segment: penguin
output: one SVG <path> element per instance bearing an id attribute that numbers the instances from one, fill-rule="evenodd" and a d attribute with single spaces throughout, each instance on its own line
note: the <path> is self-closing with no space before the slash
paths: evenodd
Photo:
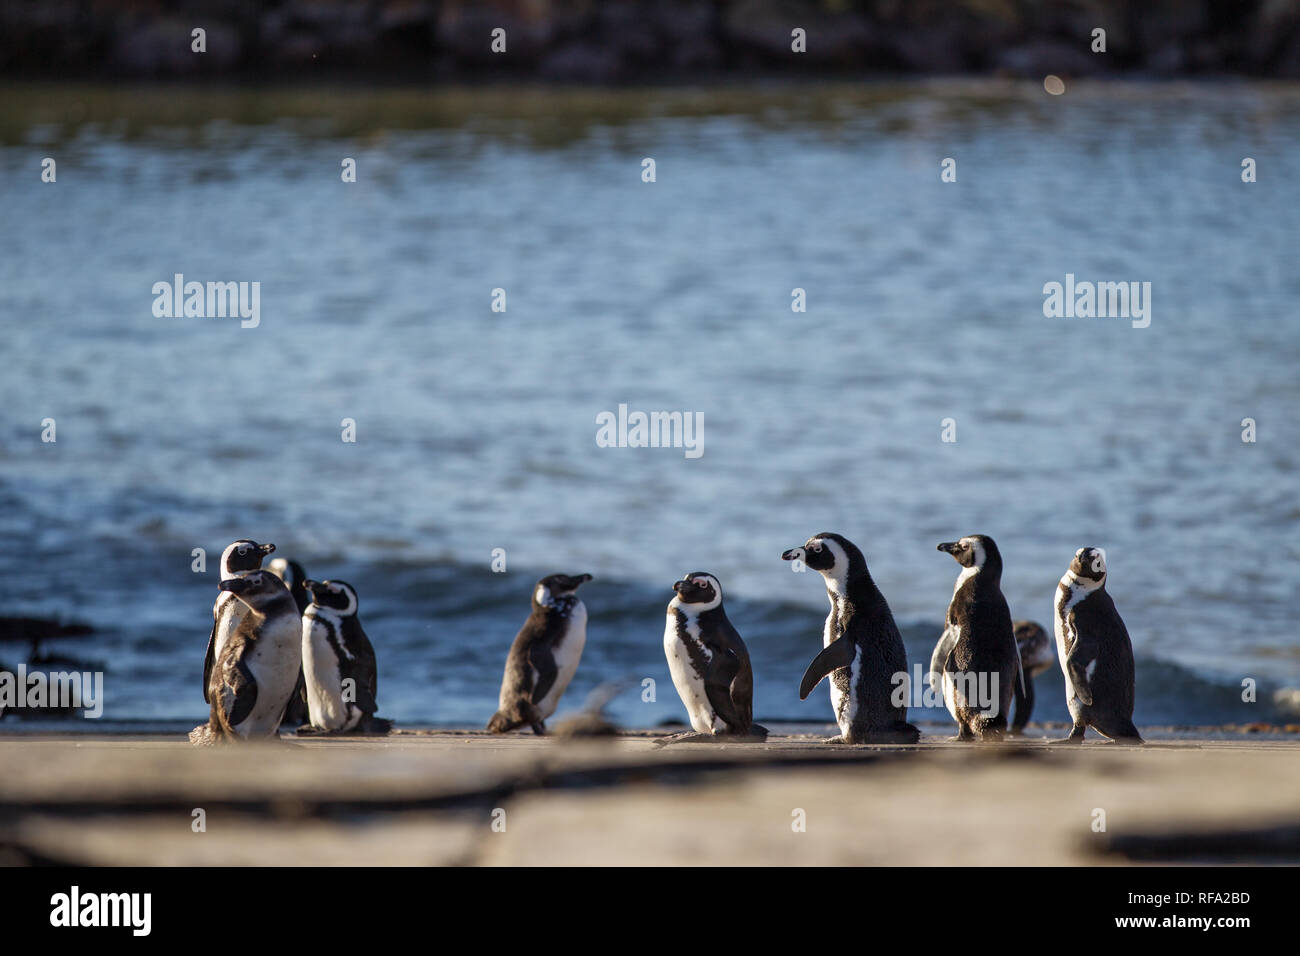
<path id="1" fill-rule="evenodd" d="M 668 603 L 663 645 L 674 685 L 687 711 L 694 733 L 677 734 L 663 739 L 657 743 L 717 740 L 731 738 L 765 739 L 769 731 L 752 721 L 753 676 L 747 647 L 725 613 L 721 586 L 716 577 L 706 572 L 690 572 L 672 586 L 676 596 Z"/>
<path id="2" fill-rule="evenodd" d="M 1056 650 L 1065 679 L 1066 702 L 1073 720 L 1072 732 L 1064 742 L 1081 743 L 1089 726 L 1118 743 L 1139 744 L 1144 742 L 1132 719 L 1135 697 L 1135 666 L 1130 636 L 1105 586 L 1107 575 L 1105 551 L 1096 547 L 1079 548 L 1057 588 L 1055 623 Z"/>
<path id="3" fill-rule="evenodd" d="M 299 562 L 281 557 L 276 557 L 268 563 L 267 568 L 283 580 L 289 588 L 301 615 L 311 603 L 311 596 L 304 585 L 307 575 L 304 568 Z M 286 709 L 282 724 L 291 727 L 297 727 L 308 724 L 310 720 L 305 678 L 301 672 L 298 683 Z"/>
<path id="4" fill-rule="evenodd" d="M 304 567 L 297 561 L 281 557 L 277 557 L 268 563 L 267 568 L 285 583 L 294 599 L 300 613 L 305 613 L 307 608 L 312 602 L 312 597 L 306 585 L 308 579 Z"/>
<path id="5" fill-rule="evenodd" d="M 1054 660 L 1053 641 L 1044 628 L 1036 622 L 1022 620 L 1013 622 L 1013 634 L 1016 640 L 1021 667 L 1021 678 L 1014 682 L 1014 717 L 1010 732 L 1021 735 L 1031 716 L 1035 699 L 1034 678 L 1051 667 Z"/>
<path id="6" fill-rule="evenodd" d="M 233 593 L 219 588 L 219 592 L 213 607 L 213 625 L 205 657 L 203 680 L 204 703 L 209 703 L 209 688 L 212 669 L 230 635 L 238 628 L 247 610 L 247 605 L 236 599 Z M 263 558 L 275 550 L 275 544 L 260 544 L 249 539 L 240 539 L 230 544 L 223 552 L 220 564 L 221 582 L 229 580 L 248 572 L 260 569 Z"/>
<path id="7" fill-rule="evenodd" d="M 830 743 L 914 743 L 921 737 L 918 729 L 906 721 L 906 704 L 896 705 L 891 699 L 898 674 L 906 676 L 906 654 L 902 639 L 887 602 L 872 579 L 862 552 L 842 535 L 825 532 L 811 537 L 802 547 L 784 551 L 783 560 L 797 560 L 823 575 L 831 608 L 823 632 L 823 649 L 808 666 L 800 685 L 800 697 L 804 700 L 823 677 L 829 677 L 831 703 L 842 734 L 826 739 Z"/>
<path id="8" fill-rule="evenodd" d="M 277 576 L 260 568 L 221 581 L 220 589 L 233 595 L 245 608 L 238 623 L 222 645 L 211 670 L 208 696 L 211 703 L 210 722 L 194 729 L 189 736 L 193 743 L 204 745 L 224 740 L 274 738 L 301 666 L 300 619 L 289 590 Z"/>
<path id="9" fill-rule="evenodd" d="M 958 725 L 958 740 L 998 740 L 1006 730 L 1015 682 L 1021 677 L 1019 657 L 1008 606 L 999 586 L 1003 563 L 995 541 L 987 535 L 969 535 L 955 542 L 940 543 L 936 549 L 948 553 L 962 566 L 946 616 L 945 629 L 931 662 L 931 686 L 942 692 L 944 703 Z"/>
<path id="10" fill-rule="evenodd" d="M 590 574 L 577 575 L 553 574 L 541 579 L 534 588 L 531 614 L 515 637 L 507 658 L 499 698 L 499 708 L 486 727 L 492 733 L 505 733 L 527 723 L 538 736 L 546 733 L 544 721 L 552 714 L 577 669 L 586 640 L 587 609 L 576 593 L 577 587 L 593 578 Z"/>
<path id="11" fill-rule="evenodd" d="M 343 733 L 383 735 L 392 730 L 392 721 L 375 716 L 377 709 L 377 667 L 374 651 L 358 617 L 359 601 L 355 590 L 348 582 L 303 580 L 303 588 L 308 593 L 310 602 L 302 619 L 301 638 L 301 663 L 306 682 L 310 724 L 298 729 L 298 734 Z"/>

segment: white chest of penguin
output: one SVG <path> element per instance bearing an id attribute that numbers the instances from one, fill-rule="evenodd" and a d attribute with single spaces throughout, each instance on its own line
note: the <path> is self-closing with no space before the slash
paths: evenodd
<path id="1" fill-rule="evenodd" d="M 664 637 L 664 649 L 672 680 L 687 710 L 691 727 L 698 733 L 716 733 L 715 723 L 721 724 L 707 696 L 703 676 L 697 673 L 691 655 L 692 648 L 706 663 L 712 660 L 712 651 L 701 641 L 699 620 L 684 618 L 679 626 L 678 612 L 670 609 L 667 615 Z"/>
<path id="2" fill-rule="evenodd" d="M 587 617 L 585 605 L 580 601 L 576 601 L 570 611 L 563 636 L 557 644 L 553 646 L 552 652 L 556 667 L 556 677 L 553 685 L 543 698 L 535 704 L 543 719 L 550 717 L 556 709 L 559 701 L 577 670 L 585 646 Z M 532 676 L 535 685 L 539 675 L 534 668 Z"/>
<path id="3" fill-rule="evenodd" d="M 252 715 L 237 729 L 243 734 L 273 733 L 277 729 L 286 703 L 296 682 L 298 661 L 298 631 L 295 619 L 287 617 L 262 624 L 262 631 L 246 652 L 244 662 L 257 685 L 258 694 Z"/>
<path id="4" fill-rule="evenodd" d="M 350 719 L 353 724 L 360 718 L 360 709 L 352 708 L 343 700 L 341 663 L 328 640 L 328 629 L 332 625 L 342 653 L 347 656 L 348 652 L 342 638 L 342 623 L 339 618 L 322 616 L 319 608 L 313 608 L 314 613 L 303 616 L 302 661 L 307 692 L 309 716 L 313 726 L 328 730 L 345 729 Z"/>

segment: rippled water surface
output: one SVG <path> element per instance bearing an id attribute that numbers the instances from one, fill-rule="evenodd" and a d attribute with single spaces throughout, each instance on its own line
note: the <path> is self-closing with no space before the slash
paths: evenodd
<path id="1" fill-rule="evenodd" d="M 1288 85 L 1073 86 L 1058 98 L 1033 85 L 939 85 L 707 91 L 298 92 L 27 88 L 0 91 L 0 312 L 5 332 L 0 398 L 0 614 L 52 614 L 99 624 L 95 640 L 59 648 L 106 662 L 109 717 L 201 717 L 200 672 L 220 547 L 239 535 L 273 541 L 316 576 L 352 579 L 380 659 L 382 710 L 402 722 L 480 723 L 493 711 L 501 663 L 537 577 L 555 570 L 591 572 L 589 647 L 566 708 L 605 678 L 657 678 L 658 702 L 623 694 L 613 712 L 639 726 L 681 715 L 661 652 L 662 611 L 681 572 L 705 568 L 722 579 L 733 621 L 752 646 L 759 717 L 830 719 L 824 691 L 800 703 L 797 680 L 819 646 L 825 590 L 778 559 L 813 532 L 837 529 L 860 544 L 907 635 L 911 660 L 926 661 L 958 569 L 934 544 L 978 531 L 1000 542 L 1012 614 L 1049 623 L 1055 584 L 1078 546 L 1107 548 L 1111 590 L 1140 656 L 1138 722 L 1271 718 L 1270 704 L 1239 704 L 1242 677 L 1269 689 L 1300 684 L 1297 464 L 1300 457 L 1299 89 Z M 154 317 L 152 286 L 173 277 L 261 282 L 261 322 Z M 1043 316 L 1043 284 L 1082 279 L 1151 282 L 1151 324 Z M 596 446 L 596 415 L 618 408 L 702 412 L 705 453 Z M 1039 716 L 1066 719 L 1057 671 L 1042 677 Z M 193 547 L 208 549 L 208 574 L 190 572 Z M 44 156 L 57 159 L 57 183 L 39 182 Z M 357 159 L 358 182 L 340 182 L 342 158 Z M 939 182 L 944 157 L 957 159 L 958 182 Z M 508 573 L 491 573 L 491 549 L 506 549 Z M 1245 156 L 1258 162 L 1258 183 L 1240 181 Z M 341 419 L 357 421 L 357 443 L 340 441 Z M 39 441 L 45 417 L 57 420 L 57 443 Z M 1257 421 L 1258 442 L 1241 442 L 1243 418 Z M 642 158 L 656 159 L 657 182 L 642 183 Z M 941 442 L 942 419 L 955 419 L 957 442 Z M 794 288 L 806 289 L 807 312 L 790 310 Z M 490 310 L 495 288 L 506 290 L 507 312 Z"/>

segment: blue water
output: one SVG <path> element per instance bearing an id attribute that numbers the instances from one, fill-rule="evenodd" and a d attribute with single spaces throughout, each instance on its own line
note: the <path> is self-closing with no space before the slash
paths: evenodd
<path id="1" fill-rule="evenodd" d="M 754 658 L 758 717 L 830 720 L 825 692 L 800 703 L 797 681 L 820 645 L 825 590 L 778 558 L 814 532 L 836 529 L 859 543 L 906 633 L 911 662 L 926 662 L 958 569 L 934 544 L 979 531 L 998 539 L 1012 614 L 1049 625 L 1055 585 L 1078 546 L 1107 548 L 1111 590 L 1139 654 L 1138 723 L 1278 719 L 1271 691 L 1300 685 L 1297 465 L 1300 461 L 1299 86 L 1080 84 L 1053 98 L 1034 85 L 960 83 L 872 87 L 594 92 L 145 92 L 42 88 L 0 90 L 0 315 L 4 323 L 0 413 L 0 612 L 93 619 L 101 634 L 58 649 L 105 661 L 109 718 L 201 718 L 200 676 L 220 549 L 237 536 L 272 541 L 316 576 L 351 579 L 380 662 L 380 709 L 402 723 L 481 724 L 494 709 L 501 664 L 540 575 L 588 571 L 589 646 L 562 713 L 604 679 L 657 679 L 657 702 L 643 704 L 636 684 L 610 710 L 639 727 L 683 715 L 659 646 L 671 582 L 689 569 L 715 572 Z M 154 317 L 152 285 L 179 272 L 194 280 L 261 282 L 261 322 Z M 1044 317 L 1043 283 L 1081 278 L 1152 283 L 1152 323 Z M 596 414 L 618 408 L 702 412 L 705 450 L 597 447 Z M 1037 717 L 1066 719 L 1057 670 L 1041 677 Z M 1260 703 L 1239 702 L 1244 677 L 1260 682 Z M 340 183 L 341 158 L 357 158 L 358 183 Z M 940 183 L 942 158 L 957 158 L 958 182 Z M 57 158 L 57 183 L 39 182 L 44 156 Z M 208 550 L 207 574 L 190 572 L 192 548 Z M 1240 182 L 1242 157 L 1257 160 L 1258 183 Z M 341 419 L 357 421 L 357 443 L 340 441 Z M 45 417 L 57 420 L 57 443 L 39 441 Z M 507 573 L 490 571 L 492 549 L 506 549 Z M 807 313 L 790 311 L 793 288 L 806 289 Z M 641 182 L 642 158 L 656 159 L 657 182 Z M 957 442 L 940 441 L 942 419 L 956 419 Z M 1245 417 L 1256 419 L 1258 442 L 1240 441 Z M 491 311 L 492 289 L 506 289 L 507 312 Z"/>

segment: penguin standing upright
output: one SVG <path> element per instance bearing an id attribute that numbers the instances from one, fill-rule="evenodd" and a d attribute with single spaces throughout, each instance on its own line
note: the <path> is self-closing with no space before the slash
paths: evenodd
<path id="1" fill-rule="evenodd" d="M 392 721 L 377 717 L 377 666 L 374 651 L 358 617 L 359 602 L 354 587 L 343 581 L 316 582 L 304 578 L 303 585 L 311 599 L 302 620 L 302 668 L 305 675 L 310 724 L 297 730 L 299 734 L 331 733 L 386 734 L 392 729 Z"/>
<path id="2" fill-rule="evenodd" d="M 931 663 L 931 685 L 942 691 L 944 703 L 958 725 L 958 740 L 998 739 L 1006 729 L 1015 683 L 1020 677 L 1019 657 L 1008 606 L 999 586 L 1003 563 L 994 539 L 986 535 L 970 535 L 955 542 L 939 543 L 937 549 L 948 553 L 962 566 L 946 616 L 945 629 Z"/>
<path id="3" fill-rule="evenodd" d="M 1010 732 L 1019 735 L 1030 719 L 1035 701 L 1034 678 L 1051 667 L 1055 658 L 1052 639 L 1041 625 L 1035 622 L 1022 620 L 1013 623 L 1013 632 L 1017 645 L 1022 677 L 1014 682 L 1015 707 L 1013 720 Z"/>
<path id="4" fill-rule="evenodd" d="M 302 565 L 295 560 L 278 557 L 268 563 L 267 568 L 283 580 L 290 591 L 301 615 L 311 603 L 311 596 L 306 587 L 307 575 Z M 307 724 L 310 720 L 305 678 L 300 671 L 299 679 L 285 712 L 283 724 L 289 727 L 297 727 Z"/>
<path id="5" fill-rule="evenodd" d="M 862 552 L 842 535 L 823 532 L 808 539 L 804 546 L 783 552 L 783 560 L 798 560 L 823 575 L 831 608 L 823 632 L 824 647 L 808 667 L 801 682 L 800 697 L 804 700 L 822 678 L 829 676 L 831 702 L 841 733 L 826 742 L 857 743 L 916 743 L 920 731 L 906 721 L 906 703 L 896 705 L 891 699 L 898 675 L 906 679 L 906 654 L 902 639 L 887 602 L 872 579 Z"/>
<path id="6" fill-rule="evenodd" d="M 1105 551 L 1086 546 L 1078 550 L 1058 586 L 1055 621 L 1057 652 L 1064 675 L 1067 703 L 1074 725 L 1066 742 L 1081 743 L 1089 726 L 1117 742 L 1136 744 L 1144 743 L 1132 720 L 1135 698 L 1135 667 L 1131 641 L 1126 628 L 1105 586 L 1107 575 Z"/>
<path id="7" fill-rule="evenodd" d="M 208 697 L 211 705 L 209 722 L 191 731 L 189 740 L 202 746 L 224 740 L 268 738 L 275 735 L 301 666 L 301 628 L 296 606 L 285 584 L 269 571 L 255 570 L 221 581 L 221 589 L 232 594 L 246 608 L 233 632 L 226 638 L 209 673 Z"/>
<path id="8" fill-rule="evenodd" d="M 577 669 L 586 640 L 587 610 L 576 594 L 577 587 L 593 578 L 588 574 L 577 575 L 553 574 L 539 580 L 533 592 L 531 613 L 516 636 L 508 655 L 499 697 L 499 708 L 486 727 L 492 733 L 504 733 L 527 724 L 540 736 L 546 732 L 544 721 L 552 714 Z"/>
<path id="9" fill-rule="evenodd" d="M 659 743 L 722 739 L 733 737 L 764 739 L 768 730 L 752 721 L 753 677 L 747 647 L 725 613 L 720 582 L 707 572 L 690 572 L 672 586 L 676 596 L 669 602 L 663 644 L 673 682 L 686 708 L 694 732 L 666 737 Z"/>
<path id="10" fill-rule="evenodd" d="M 212 668 L 230 635 L 238 628 L 247 611 L 247 604 L 236 599 L 233 593 L 220 588 L 213 607 L 213 625 L 205 657 L 203 684 L 204 702 L 209 703 L 209 685 Z M 275 544 L 260 544 L 249 539 L 240 539 L 230 544 L 223 552 L 220 564 L 221 581 L 223 582 L 259 569 L 265 556 L 275 551 Z"/>

